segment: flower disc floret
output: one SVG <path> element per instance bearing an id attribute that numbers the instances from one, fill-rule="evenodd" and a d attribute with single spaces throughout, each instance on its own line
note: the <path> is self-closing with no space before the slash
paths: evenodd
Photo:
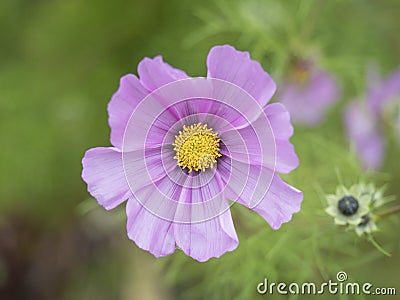
<path id="1" fill-rule="evenodd" d="M 217 161 L 216 159 L 221 156 L 220 151 L 218 133 L 213 132 L 212 128 L 208 128 L 206 124 L 199 123 L 188 126 L 183 125 L 183 129 L 175 138 L 173 145 L 177 155 L 173 158 L 177 160 L 177 164 L 183 169 L 188 168 L 189 173 L 193 171 L 204 171 L 208 168 L 213 168 Z"/>

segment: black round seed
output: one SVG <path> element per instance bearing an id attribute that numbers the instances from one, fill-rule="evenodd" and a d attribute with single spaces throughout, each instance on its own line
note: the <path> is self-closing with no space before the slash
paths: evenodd
<path id="1" fill-rule="evenodd" d="M 344 196 L 338 203 L 338 208 L 341 213 L 347 216 L 349 216 L 354 215 L 357 211 L 359 207 L 359 204 L 357 199 L 352 196 Z"/>
<path id="2" fill-rule="evenodd" d="M 363 216 L 362 217 L 362 221 L 357 225 L 362 227 L 365 226 L 369 223 L 370 219 L 369 215 L 368 214 Z"/>

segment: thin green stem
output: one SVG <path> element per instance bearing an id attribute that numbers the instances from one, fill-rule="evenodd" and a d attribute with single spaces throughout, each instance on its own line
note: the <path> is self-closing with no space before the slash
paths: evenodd
<path id="1" fill-rule="evenodd" d="M 391 254 L 382 248 L 375 240 L 371 234 L 366 235 L 368 236 L 368 240 L 373 244 L 375 248 L 383 254 L 389 257 L 391 257 Z"/>
<path id="2" fill-rule="evenodd" d="M 378 214 L 377 214 L 379 217 L 383 217 L 397 213 L 400 213 L 400 205 L 396 205 L 398 206 L 395 206 L 389 209 Z"/>

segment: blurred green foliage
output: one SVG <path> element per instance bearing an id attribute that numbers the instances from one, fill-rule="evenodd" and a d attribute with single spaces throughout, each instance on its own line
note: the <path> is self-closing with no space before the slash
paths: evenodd
<path id="1" fill-rule="evenodd" d="M 389 183 L 388 193 L 400 197 L 398 158 L 398 148 L 391 146 L 382 173 L 363 174 L 344 136 L 341 113 L 344 104 L 350 99 L 364 96 L 367 65 L 372 62 L 380 65 L 384 75 L 400 65 L 400 4 L 397 0 L 369 1 L 353 0 L 321 1 L 224 0 L 195 2 L 180 0 L 115 1 L 47 0 L 1 0 L 0 5 L 0 138 L 1 144 L 0 167 L 0 219 L 29 216 L 29 222 L 40 228 L 52 228 L 56 232 L 88 215 L 78 216 L 76 206 L 89 197 L 81 177 L 81 157 L 88 148 L 109 144 L 106 105 L 117 88 L 119 78 L 126 73 L 136 73 L 136 66 L 143 57 L 161 54 L 167 62 L 193 76 L 204 76 L 206 72 L 205 58 L 212 45 L 228 43 L 251 53 L 278 82 L 283 78 L 293 55 L 317 57 L 320 64 L 335 74 L 343 86 L 343 99 L 330 113 L 326 122 L 315 129 L 296 128 L 292 139 L 301 162 L 300 167 L 284 179 L 304 191 L 305 199 L 300 213 L 294 216 L 294 220 L 274 233 L 260 217 L 234 204 L 233 214 L 240 241 L 239 249 L 201 265 L 179 252 L 170 257 L 157 260 L 136 250 L 133 243 L 123 244 L 124 251 L 113 249 L 90 262 L 80 261 L 82 266 L 72 270 L 72 279 L 66 283 L 65 299 L 108 299 L 121 296 L 122 286 L 131 284 L 128 278 L 123 279 L 124 265 L 139 271 L 145 266 L 156 267 L 157 278 L 168 285 L 171 297 L 182 299 L 253 299 L 256 295 L 256 285 L 266 277 L 276 281 L 321 281 L 333 278 L 338 271 L 345 270 L 357 282 L 369 281 L 382 286 L 397 286 L 399 292 L 398 272 L 400 261 L 398 228 L 400 219 L 394 215 L 380 223 L 381 232 L 376 237 L 393 256 L 387 259 L 369 243 L 334 226 L 332 220 L 324 214 L 323 192 L 332 193 L 338 183 L 338 173 L 347 186 L 364 179 L 380 184 Z M 125 221 L 121 210 L 101 215 L 100 220 L 111 218 L 117 220 L 116 231 L 123 234 Z M 106 282 L 113 282 L 103 295 L 95 289 Z M 143 256 L 148 265 L 132 258 Z M 83 285 L 82 278 L 93 278 Z"/>
<path id="2" fill-rule="evenodd" d="M 191 4 L 178 1 L 167 3 L 163 1 L 115 1 L 111 3 L 94 1 L 48 1 L 44 0 L 30 1 L 8 0 L 0 2 L 0 34 L 1 38 L 0 67 L 1 134 L 2 146 L 0 181 L 0 206 L 2 211 L 23 210 L 40 218 L 45 217 L 47 221 L 70 216 L 66 212 L 71 212 L 78 203 L 89 196 L 80 177 L 81 167 L 80 161 L 86 149 L 98 145 L 109 145 L 106 105 L 119 84 L 119 77 L 127 73 L 135 73 L 137 64 L 143 57 L 161 54 L 171 63 L 199 74 L 204 70 L 205 47 L 199 60 L 190 49 L 183 50 L 180 41 L 198 24 L 190 13 Z"/>

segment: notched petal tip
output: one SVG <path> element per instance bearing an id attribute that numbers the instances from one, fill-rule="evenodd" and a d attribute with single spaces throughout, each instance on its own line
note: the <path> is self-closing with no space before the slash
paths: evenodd
<path id="1" fill-rule="evenodd" d="M 297 199 L 293 198 L 295 202 L 292 207 L 294 207 L 293 208 L 286 218 L 283 218 L 282 221 L 277 223 L 278 224 L 271 225 L 271 228 L 274 230 L 278 230 L 284 223 L 288 223 L 291 221 L 292 221 L 294 214 L 298 213 L 301 209 L 301 205 L 303 200 L 303 192 L 300 191 L 293 187 L 292 188 L 298 192 L 297 196 L 298 198 Z"/>
<path id="2" fill-rule="evenodd" d="M 182 79 L 189 78 L 187 74 L 183 71 L 175 68 L 162 60 L 164 59 L 160 55 L 153 58 L 146 57 L 139 63 L 138 68 L 138 72 L 140 81 L 149 91 L 153 91 L 169 83 Z"/>
<path id="3" fill-rule="evenodd" d="M 233 223 L 230 211 L 228 210 L 222 214 L 212 219 L 203 222 L 191 224 L 175 224 L 174 230 L 177 246 L 187 255 L 200 262 L 205 262 L 212 258 L 218 258 L 227 252 L 232 251 L 237 248 L 239 243 Z"/>
<path id="4" fill-rule="evenodd" d="M 130 197 L 126 206 L 126 212 L 128 220 L 126 227 L 128 237 L 140 248 L 150 253 L 157 258 L 167 256 L 171 254 L 175 251 L 175 241 L 173 235 L 173 223 L 169 221 L 162 219 L 148 211 L 141 203 L 134 198 Z"/>
<path id="5" fill-rule="evenodd" d="M 293 126 L 291 122 L 291 117 L 290 113 L 284 104 L 276 102 L 268 105 L 264 108 L 264 112 L 270 122 L 274 123 L 277 130 L 275 131 L 280 133 L 278 137 L 284 138 L 288 138 L 292 136 L 294 132 Z"/>
<path id="6" fill-rule="evenodd" d="M 275 175 L 268 192 L 262 201 L 253 209 L 264 218 L 274 231 L 280 228 L 282 224 L 291 221 L 294 214 L 300 211 L 303 198 L 303 192 L 288 184 L 281 179 L 276 175 Z"/>

